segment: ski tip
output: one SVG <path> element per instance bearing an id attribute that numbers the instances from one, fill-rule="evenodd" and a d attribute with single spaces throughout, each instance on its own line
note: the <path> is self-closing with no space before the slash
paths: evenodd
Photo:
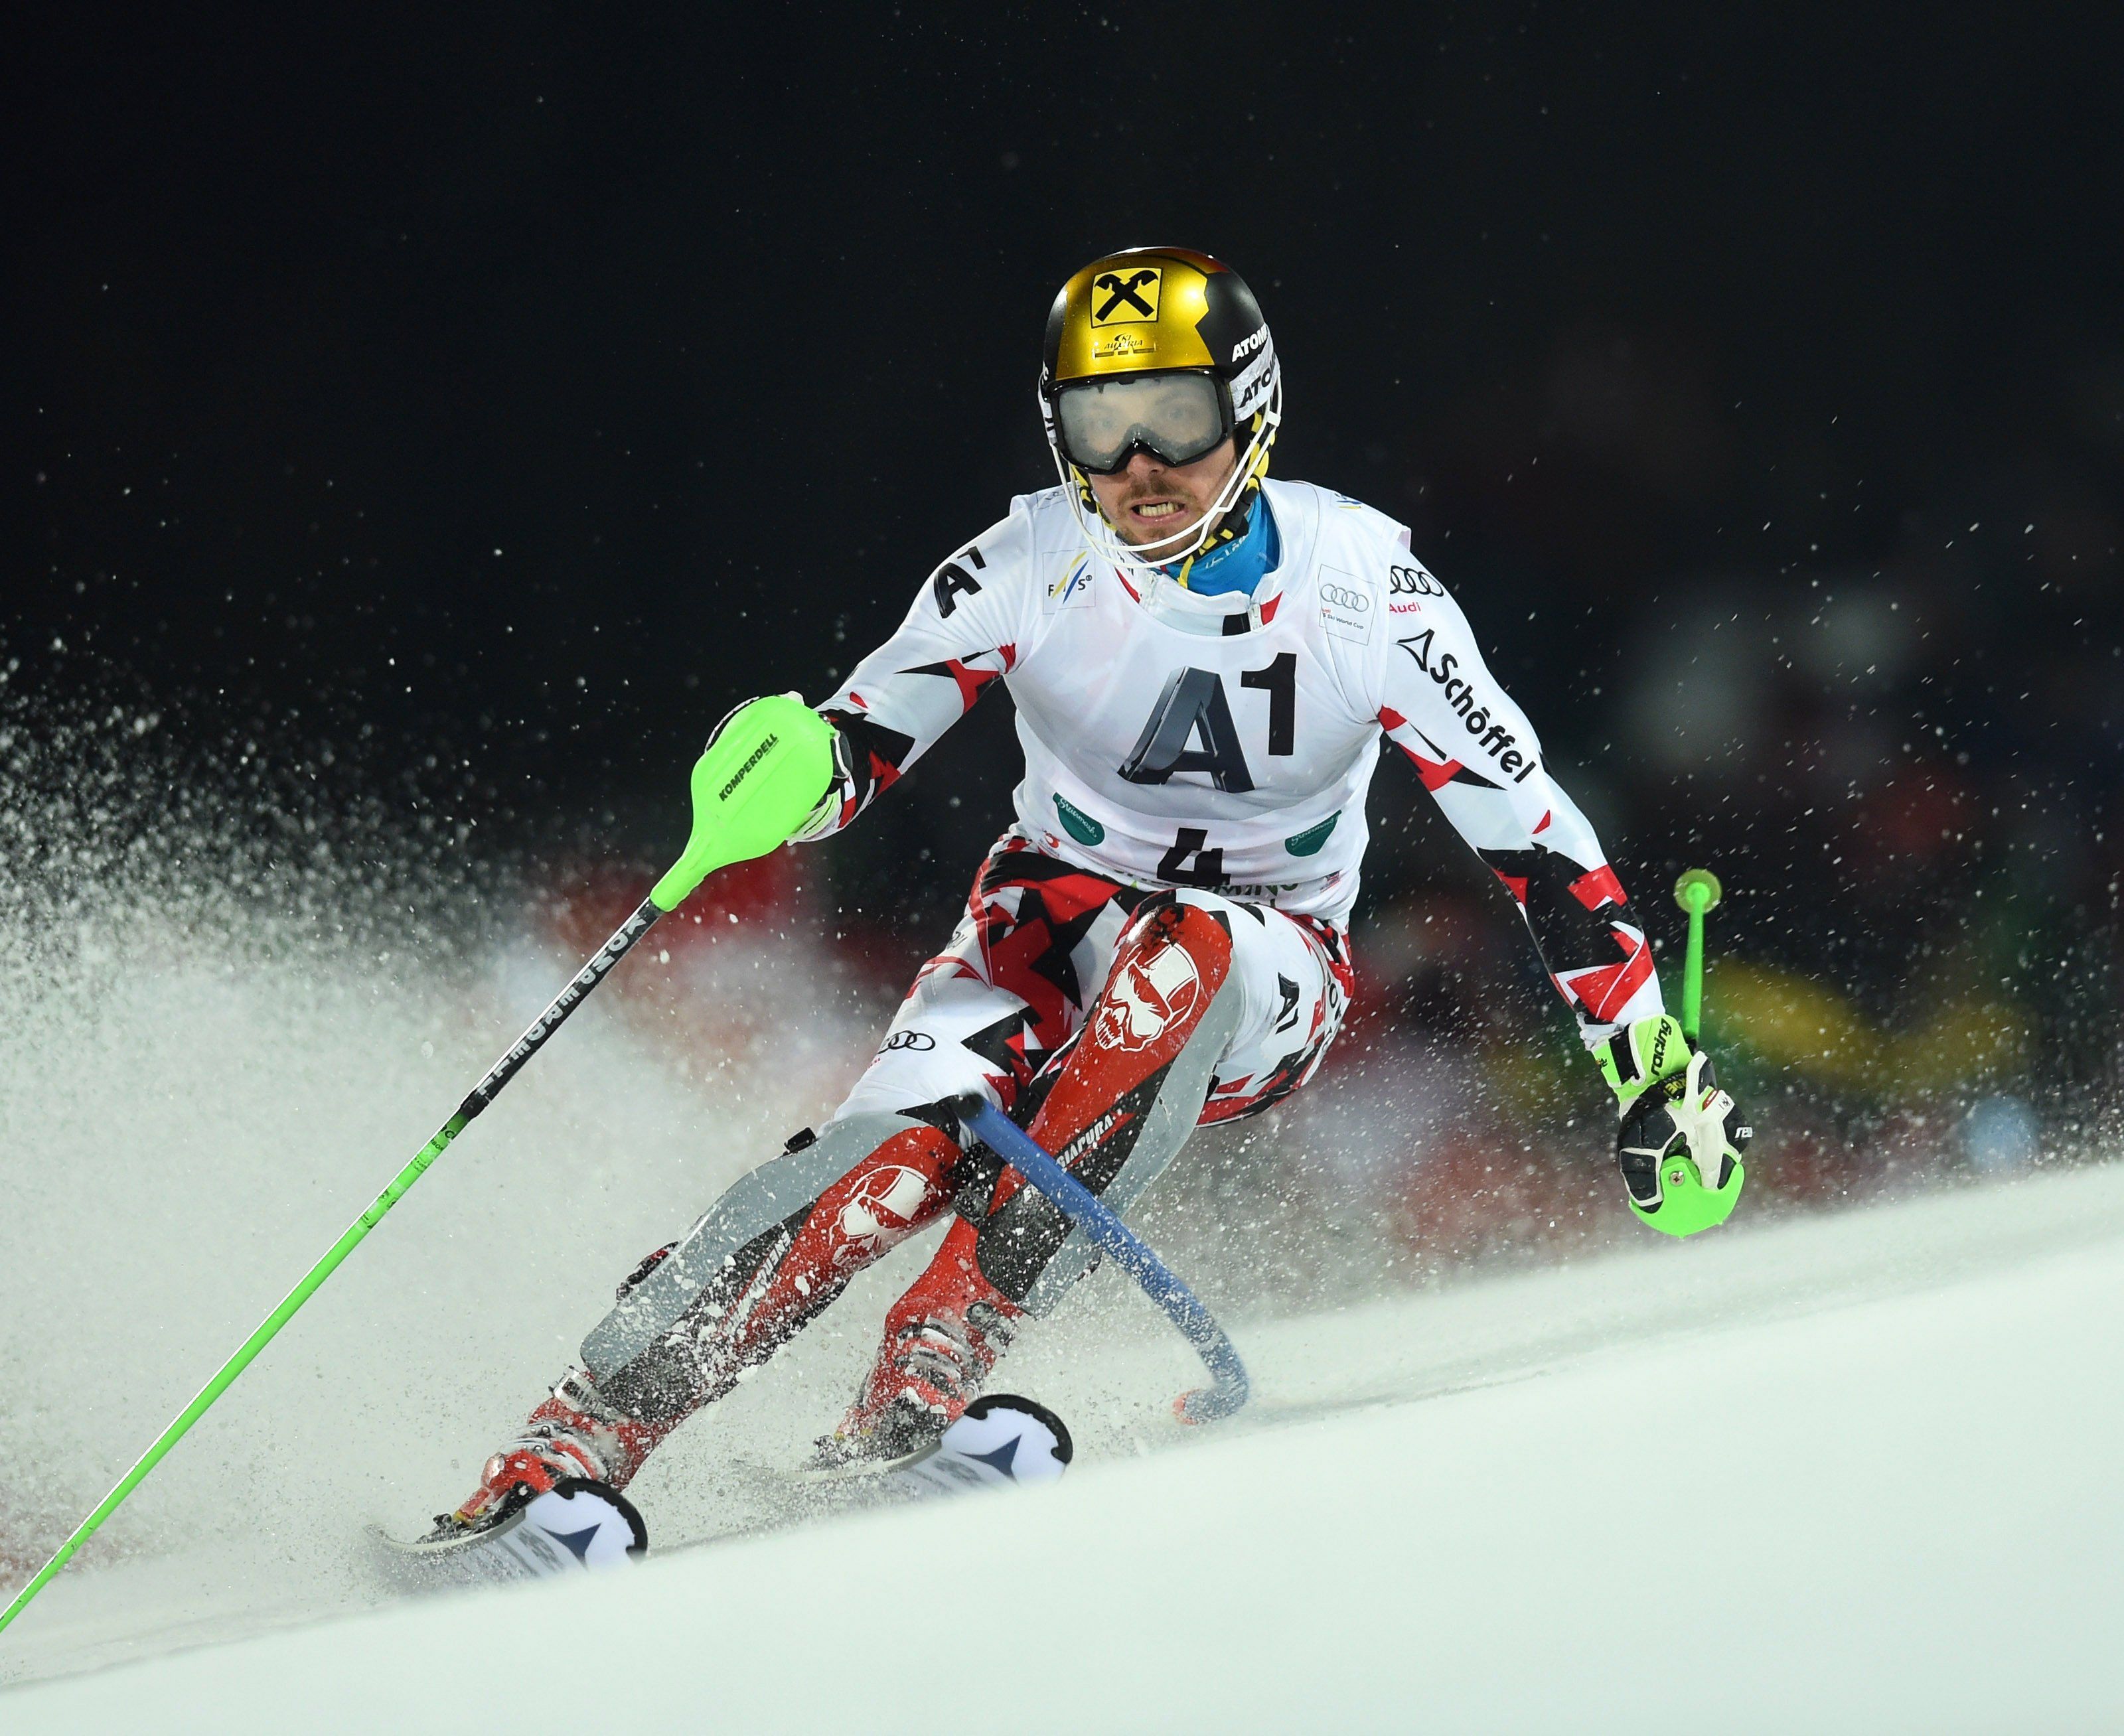
<path id="1" fill-rule="evenodd" d="M 976 1400 L 942 1433 L 933 1451 L 909 1467 L 908 1478 L 947 1492 L 969 1488 L 1035 1485 L 1060 1480 L 1074 1457 L 1074 1443 L 1062 1420 L 1049 1408 L 1017 1395 L 999 1394 Z"/>
<path id="2" fill-rule="evenodd" d="M 999 1419 L 1006 1426 L 1013 1420 L 1039 1425 L 1052 1438 L 1052 1446 L 1048 1449 L 1057 1465 L 1067 1466 L 1074 1459 L 1074 1443 L 1067 1428 L 1057 1414 L 1041 1403 L 1017 1395 L 996 1394 L 976 1399 L 969 1405 L 954 1429 L 970 1419 L 975 1424 L 989 1424 L 991 1419 Z M 946 1438 L 950 1439 L 952 1431 L 947 1429 Z"/>
<path id="3" fill-rule="evenodd" d="M 580 1569 L 598 1570 L 638 1562 L 648 1554 L 648 1533 L 638 1510 L 616 1489 L 585 1480 L 565 1477 L 487 1527 L 453 1533 L 439 1522 L 436 1530 L 416 1540 L 397 1537 L 379 1527 L 369 1527 L 372 1553 L 388 1581 L 403 1589 L 425 1589 L 556 1577 Z"/>
<path id="4" fill-rule="evenodd" d="M 388 1588 L 400 1592 L 414 1592 L 441 1588 L 453 1584 L 472 1583 L 471 1578 L 459 1571 L 457 1559 L 449 1545 L 437 1545 L 430 1537 L 410 1537 L 397 1534 L 381 1523 L 372 1523 L 364 1527 L 363 1538 L 367 1564 Z"/>

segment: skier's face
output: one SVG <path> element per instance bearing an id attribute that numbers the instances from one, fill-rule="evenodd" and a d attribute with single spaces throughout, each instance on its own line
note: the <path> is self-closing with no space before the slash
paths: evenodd
<path id="1" fill-rule="evenodd" d="M 1088 479 L 1103 514 L 1124 541 L 1135 546 L 1166 542 L 1193 528 L 1210 509 L 1230 476 L 1236 454 L 1233 439 L 1228 438 L 1209 453 L 1189 464 L 1172 467 L 1139 449 L 1123 469 L 1111 475 L 1090 475 Z"/>

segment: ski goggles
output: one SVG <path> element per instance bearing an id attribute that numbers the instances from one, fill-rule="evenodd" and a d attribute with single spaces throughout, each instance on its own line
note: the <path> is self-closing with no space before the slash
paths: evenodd
<path id="1" fill-rule="evenodd" d="M 1215 376 L 1202 372 L 1174 372 L 1087 382 L 1064 387 L 1054 397 L 1057 440 L 1065 457 L 1082 472 L 1102 475 L 1118 472 L 1140 448 L 1171 467 L 1189 464 L 1207 455 L 1234 432 L 1229 392 Z"/>

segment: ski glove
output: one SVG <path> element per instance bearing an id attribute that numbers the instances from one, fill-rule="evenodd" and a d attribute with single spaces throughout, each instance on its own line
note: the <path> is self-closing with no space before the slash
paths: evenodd
<path id="1" fill-rule="evenodd" d="M 833 766 L 832 779 L 816 805 L 792 835 L 792 842 L 811 842 L 834 832 L 859 805 L 860 789 L 851 757 L 854 748 L 847 734 L 835 723 L 831 740 Z M 792 692 L 787 697 L 801 699 L 800 695 Z"/>
<path id="2" fill-rule="evenodd" d="M 815 806 L 792 833 L 789 842 L 808 842 L 832 829 L 853 785 L 848 766 L 846 740 L 837 729 L 833 733 L 834 778 Z M 731 720 L 755 701 L 750 699 L 732 708 L 716 725 L 708 735 L 707 746 L 712 747 Z M 801 694 L 792 690 L 781 696 L 802 704 Z"/>
<path id="3" fill-rule="evenodd" d="M 1690 1045 L 1676 1019 L 1663 1015 L 1632 1023 L 1595 1051 L 1597 1061 L 1621 1108 L 1617 1157 L 1633 1213 L 1653 1229 L 1680 1237 L 1718 1225 L 1731 1215 L 1746 1180 L 1741 1154 L 1753 1131 L 1745 1124 L 1728 1125 L 1736 1109 L 1732 1098 L 1718 1086 L 1709 1056 Z"/>

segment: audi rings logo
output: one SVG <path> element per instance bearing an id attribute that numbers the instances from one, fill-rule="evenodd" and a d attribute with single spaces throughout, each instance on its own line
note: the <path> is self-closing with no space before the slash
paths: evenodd
<path id="1" fill-rule="evenodd" d="M 1370 606 L 1370 598 L 1363 593 L 1336 584 L 1323 584 L 1321 588 L 1321 594 L 1324 601 L 1359 613 L 1367 611 Z"/>
<path id="2" fill-rule="evenodd" d="M 1395 594 L 1438 597 L 1444 594 L 1443 587 L 1421 566 L 1395 565 L 1389 568 L 1390 591 Z"/>
<path id="3" fill-rule="evenodd" d="M 881 1054 L 896 1051 L 930 1052 L 935 1049 L 935 1039 L 928 1033 L 909 1030 L 892 1033 L 877 1052 Z"/>

